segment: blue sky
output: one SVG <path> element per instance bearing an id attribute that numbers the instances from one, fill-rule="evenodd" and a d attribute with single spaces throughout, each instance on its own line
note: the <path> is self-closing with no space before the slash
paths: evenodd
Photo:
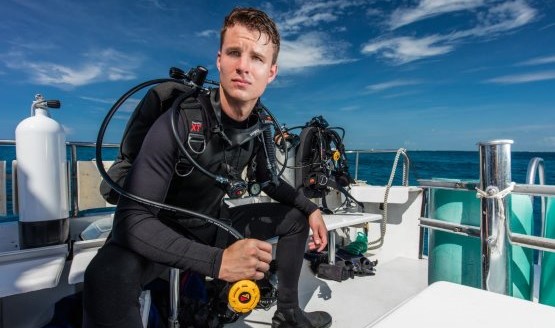
<path id="1" fill-rule="evenodd" d="M 31 102 L 36 92 L 62 101 L 62 108 L 51 115 L 65 127 L 68 141 L 95 141 L 101 121 L 115 100 L 136 84 L 153 78 L 166 78 L 169 67 L 176 66 L 185 69 L 198 65 L 208 67 L 210 79 L 218 79 L 215 61 L 219 43 L 219 32 L 224 16 L 235 6 L 253 6 L 266 10 L 277 22 L 282 35 L 278 77 L 266 91 L 263 100 L 283 124 L 290 126 L 303 124 L 315 115 L 323 115 L 332 125 L 345 127 L 347 148 L 358 149 L 459 150 L 476 150 L 478 141 L 498 139 L 514 139 L 513 150 L 555 151 L 555 2 L 550 0 L 515 0 L 509 1 L 479 0 L 333 1 L 200 1 L 150 0 L 41 1 L 3 0 L 0 27 L 0 97 L 2 101 L 0 139 L 13 139 L 16 125 L 28 115 Z M 117 142 L 133 107 L 140 100 L 136 97 L 130 100 L 112 121 L 105 141 Z"/>

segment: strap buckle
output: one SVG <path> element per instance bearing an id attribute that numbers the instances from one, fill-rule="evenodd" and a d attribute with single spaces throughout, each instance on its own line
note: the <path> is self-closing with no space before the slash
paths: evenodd
<path id="1" fill-rule="evenodd" d="M 187 143 L 192 152 L 196 154 L 201 154 L 205 151 L 206 147 L 206 141 L 204 135 L 195 133 L 189 133 L 187 140 Z M 195 147 L 192 146 L 195 145 Z"/>

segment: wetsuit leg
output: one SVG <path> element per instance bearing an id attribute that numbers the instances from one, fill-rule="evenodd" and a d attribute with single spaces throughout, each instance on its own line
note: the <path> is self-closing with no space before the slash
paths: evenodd
<path id="1" fill-rule="evenodd" d="M 261 203 L 234 207 L 229 209 L 230 218 L 235 228 L 243 232 L 246 237 L 265 240 L 279 235 L 276 251 L 276 262 L 279 282 L 278 287 L 278 307 L 289 308 L 298 306 L 298 283 L 303 261 L 303 257 L 307 241 L 309 228 L 307 217 L 297 209 L 277 203 Z"/>
<path id="2" fill-rule="evenodd" d="M 127 249 L 108 242 L 99 251 L 87 268 L 85 273 L 83 295 L 84 316 L 83 328 L 102 327 L 136 328 L 142 326 L 139 299 L 143 286 L 161 274 L 167 268 L 146 260 L 145 258 Z"/>

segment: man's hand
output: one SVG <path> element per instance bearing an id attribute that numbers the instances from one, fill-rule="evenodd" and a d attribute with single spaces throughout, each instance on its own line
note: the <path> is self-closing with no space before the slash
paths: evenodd
<path id="1" fill-rule="evenodd" d="M 320 210 L 317 210 L 310 214 L 308 219 L 310 227 L 313 233 L 310 241 L 308 244 L 309 250 L 316 250 L 319 252 L 325 249 L 328 242 L 328 231 L 326 227 Z"/>
<path id="2" fill-rule="evenodd" d="M 263 278 L 265 272 L 269 270 L 269 264 L 272 259 L 272 246 L 270 243 L 254 239 L 243 239 L 234 243 L 224 250 L 218 278 L 225 281 L 234 282 L 244 279 L 252 279 L 259 280 Z"/>

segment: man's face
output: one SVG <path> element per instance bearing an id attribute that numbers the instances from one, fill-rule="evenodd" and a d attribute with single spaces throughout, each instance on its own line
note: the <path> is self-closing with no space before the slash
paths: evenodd
<path id="1" fill-rule="evenodd" d="M 273 44 L 269 42 L 266 34 L 261 34 L 257 31 L 252 31 L 241 25 L 237 24 L 225 31 L 225 37 L 217 59 L 217 64 L 220 75 L 220 84 L 228 103 L 233 104 L 237 104 L 254 101 L 262 95 L 266 87 L 275 77 L 277 73 L 277 65 L 272 64 L 272 60 L 274 52 Z"/>

